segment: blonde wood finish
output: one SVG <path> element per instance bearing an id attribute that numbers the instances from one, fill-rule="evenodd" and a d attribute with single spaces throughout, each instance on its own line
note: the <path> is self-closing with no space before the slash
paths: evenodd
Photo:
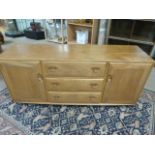
<path id="1" fill-rule="evenodd" d="M 77 102 L 71 102 L 73 103 L 69 102 L 64 102 L 60 103 L 48 101 L 43 102 L 39 101 L 34 101 L 36 102 L 32 101 L 20 101 L 16 100 L 15 102 L 20 103 L 24 103 L 28 104 L 26 103 L 35 104 L 41 104 L 45 105 L 43 104 L 54 105 L 59 105 L 57 104 L 66 105 L 81 105 L 79 106 L 84 105 L 91 105 L 104 106 L 102 105 L 106 106 L 104 105 L 112 106 L 127 105 L 127 106 L 130 105 L 134 106 L 134 104 L 132 103 L 116 103 L 118 104 L 110 103 L 105 103 L 101 102 L 93 103 L 81 102 L 83 103 Z"/>
<path id="2" fill-rule="evenodd" d="M 91 34 L 92 32 L 91 37 L 91 44 L 96 44 L 98 40 L 99 24 L 99 20 L 93 20 L 93 24 L 92 28 L 93 26 L 92 30 Z"/>
<path id="3" fill-rule="evenodd" d="M 67 24 L 71 25 L 84 27 L 92 27 L 94 25 L 85 23 L 78 23 L 70 22 Z"/>
<path id="4" fill-rule="evenodd" d="M 41 75 L 41 69 L 40 62 L 38 61 L 28 61 L 20 63 L 21 62 L 11 61 L 4 61 L 6 62 L 1 62 L 1 70 L 4 77 L 10 90 L 14 100 L 22 101 L 26 100 L 27 101 L 38 101 L 38 100 L 42 101 L 46 101 L 44 87 L 43 81 Z"/>
<path id="5" fill-rule="evenodd" d="M 5 79 L 14 101 L 25 103 L 39 103 L 45 104 L 51 102 L 51 104 L 79 104 L 84 105 L 88 104 L 101 105 L 111 105 L 134 104 L 138 99 L 153 65 L 154 65 L 154 61 L 137 46 L 127 46 L 115 45 L 111 46 L 107 45 L 67 45 L 57 45 L 33 44 L 28 44 L 22 45 L 16 44 L 7 49 L 0 55 L 0 69 Z"/>
<path id="6" fill-rule="evenodd" d="M 82 23 L 73 22 L 72 20 L 68 20 L 68 44 L 77 44 L 76 41 L 76 30 L 88 30 L 89 32 L 88 44 L 96 44 L 97 42 L 98 33 L 99 25 L 99 20 L 97 19 L 92 19 L 92 24 Z"/>
<path id="7" fill-rule="evenodd" d="M 43 69 L 43 73 L 45 77 L 103 77 L 105 73 L 106 65 L 106 63 L 102 62 L 104 63 L 95 62 L 97 63 L 89 62 L 56 62 L 46 61 L 42 61 Z"/>
<path id="8" fill-rule="evenodd" d="M 81 103 L 97 103 L 101 102 L 101 93 L 97 92 L 81 92 L 83 93 L 79 92 L 48 92 L 48 101 L 52 102 L 61 103 L 72 103 L 76 102 Z"/>
<path id="9" fill-rule="evenodd" d="M 0 61 L 3 60 L 16 60 L 20 61 L 27 60 L 46 60 L 44 61 L 50 60 L 52 63 L 55 59 L 55 61 L 70 62 L 76 62 L 74 61 L 81 62 L 132 62 L 147 62 L 154 63 L 154 61 L 144 52 L 137 46 L 121 45 L 66 45 L 58 44 L 54 45 L 40 44 L 15 44 L 11 46 L 10 47 L 3 50 L 3 53 L 0 54 Z"/>
<path id="10" fill-rule="evenodd" d="M 87 79 L 81 78 L 46 78 L 45 81 L 46 87 L 48 92 L 49 91 L 95 91 L 93 92 L 99 91 L 101 92 L 102 90 L 104 79 L 89 79 L 85 78 Z"/>
<path id="11" fill-rule="evenodd" d="M 107 80 L 104 92 L 103 101 L 103 102 L 118 103 L 133 103 L 133 104 L 137 101 L 140 94 L 144 86 L 145 79 L 147 79 L 148 75 L 149 75 L 152 64 L 138 63 L 110 63 L 110 67 L 108 73 Z"/>

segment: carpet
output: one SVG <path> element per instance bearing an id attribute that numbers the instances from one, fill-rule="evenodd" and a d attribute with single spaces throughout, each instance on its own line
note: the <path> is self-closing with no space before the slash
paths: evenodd
<path id="1" fill-rule="evenodd" d="M 5 119 L 7 118 L 3 118 L 5 117 L 0 116 L 0 135 L 24 135 L 25 134 L 24 131 L 19 128 L 18 129 L 18 125 L 16 125 L 13 123 L 10 122 L 12 121 Z"/>
<path id="2" fill-rule="evenodd" d="M 15 132 L 15 134 L 40 135 L 110 135 L 114 134 L 121 135 L 147 135 L 154 134 L 154 114 L 153 112 L 155 100 L 155 92 L 147 90 L 144 91 L 139 100 L 135 106 L 65 106 L 43 105 L 24 104 L 18 103 L 13 103 L 10 95 L 7 89 L 3 89 L 5 90 L 0 91 L 0 116 L 13 124 L 22 132 Z M 13 134 L 8 132 L 5 134 Z M 1 131 L 1 124 L 0 129 Z"/>

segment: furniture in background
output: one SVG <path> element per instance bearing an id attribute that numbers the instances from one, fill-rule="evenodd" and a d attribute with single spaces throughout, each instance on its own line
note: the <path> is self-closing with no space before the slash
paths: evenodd
<path id="1" fill-rule="evenodd" d="M 137 45 L 144 50 L 147 54 L 152 56 L 154 51 L 155 33 L 155 20 L 147 20 L 143 19 L 139 20 L 125 19 L 113 19 L 109 21 L 108 31 L 106 43 L 111 44 L 116 44 L 133 45 Z"/>
<path id="2" fill-rule="evenodd" d="M 1 42 L 0 45 L 0 54 L 2 51 Z"/>
<path id="3" fill-rule="evenodd" d="M 106 39 L 107 35 L 106 36 L 107 32 L 107 28 L 108 20 L 106 19 L 100 19 L 99 29 L 98 36 L 98 45 L 102 45 L 106 43 Z"/>
<path id="4" fill-rule="evenodd" d="M 40 24 L 39 22 L 35 22 L 33 19 L 33 22 L 30 23 L 30 27 L 25 30 L 24 31 L 25 36 L 28 38 L 39 40 L 41 39 L 45 39 L 45 37 L 43 29 Z"/>
<path id="5" fill-rule="evenodd" d="M 1 31 L 0 32 L 0 44 L 3 44 L 4 42 L 4 37 Z"/>
<path id="6" fill-rule="evenodd" d="M 8 19 L 6 20 L 5 21 L 6 29 L 5 34 L 6 36 L 16 38 L 14 37 L 19 37 L 24 36 L 24 33 L 18 30 L 17 23 L 16 25 L 16 20 L 14 19 Z"/>
<path id="7" fill-rule="evenodd" d="M 39 40 L 41 39 L 45 39 L 44 32 L 45 31 L 35 31 L 29 30 L 25 30 L 24 33 L 27 38 Z"/>
<path id="8" fill-rule="evenodd" d="M 65 19 L 47 19 L 49 20 L 45 20 L 44 25 L 45 32 L 45 36 L 46 40 L 51 41 L 57 43 L 61 43 L 63 44 L 67 42 L 67 24 Z"/>
<path id="9" fill-rule="evenodd" d="M 88 37 L 88 44 L 96 44 L 97 42 L 98 36 L 99 20 L 95 19 L 71 19 L 69 20 L 68 21 L 68 44 L 77 44 L 76 37 L 76 32 L 77 30 L 81 31 L 86 30 L 89 32 Z"/>
<path id="10" fill-rule="evenodd" d="M 154 62 L 150 57 L 137 46 L 116 46 L 92 45 L 88 46 L 78 45 L 59 45 L 31 44 L 20 44 L 18 45 L 13 45 L 0 55 L 0 69 L 11 93 L 13 100 L 18 103 L 38 103 L 43 104 L 84 105 L 105 105 L 135 104 L 137 101 L 144 87 L 146 81 L 153 66 Z"/>
<path id="11" fill-rule="evenodd" d="M 1 43 L 2 45 L 4 42 L 4 38 L 2 33 L 1 32 L 0 30 L 0 54 L 2 51 Z"/>

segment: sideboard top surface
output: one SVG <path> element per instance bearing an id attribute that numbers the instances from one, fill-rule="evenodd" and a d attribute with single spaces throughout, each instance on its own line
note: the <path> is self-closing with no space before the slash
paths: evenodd
<path id="1" fill-rule="evenodd" d="M 130 62 L 154 62 L 150 57 L 137 46 L 121 45 L 58 45 L 38 44 L 13 44 L 8 48 L 4 48 L 2 53 L 0 55 L 0 60 L 42 60 L 71 61 L 114 61 L 123 62 L 121 61 Z"/>

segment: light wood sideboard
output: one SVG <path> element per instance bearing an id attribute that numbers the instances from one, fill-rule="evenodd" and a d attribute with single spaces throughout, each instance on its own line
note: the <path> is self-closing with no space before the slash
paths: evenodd
<path id="1" fill-rule="evenodd" d="M 39 104 L 53 104 L 76 105 L 112 105 L 135 104 L 143 91 L 144 85 L 155 62 L 137 46 L 119 45 L 57 45 L 35 44 L 15 44 L 3 51 L 0 55 L 0 70 L 4 78 L 12 96 L 12 98 L 15 102 Z"/>

